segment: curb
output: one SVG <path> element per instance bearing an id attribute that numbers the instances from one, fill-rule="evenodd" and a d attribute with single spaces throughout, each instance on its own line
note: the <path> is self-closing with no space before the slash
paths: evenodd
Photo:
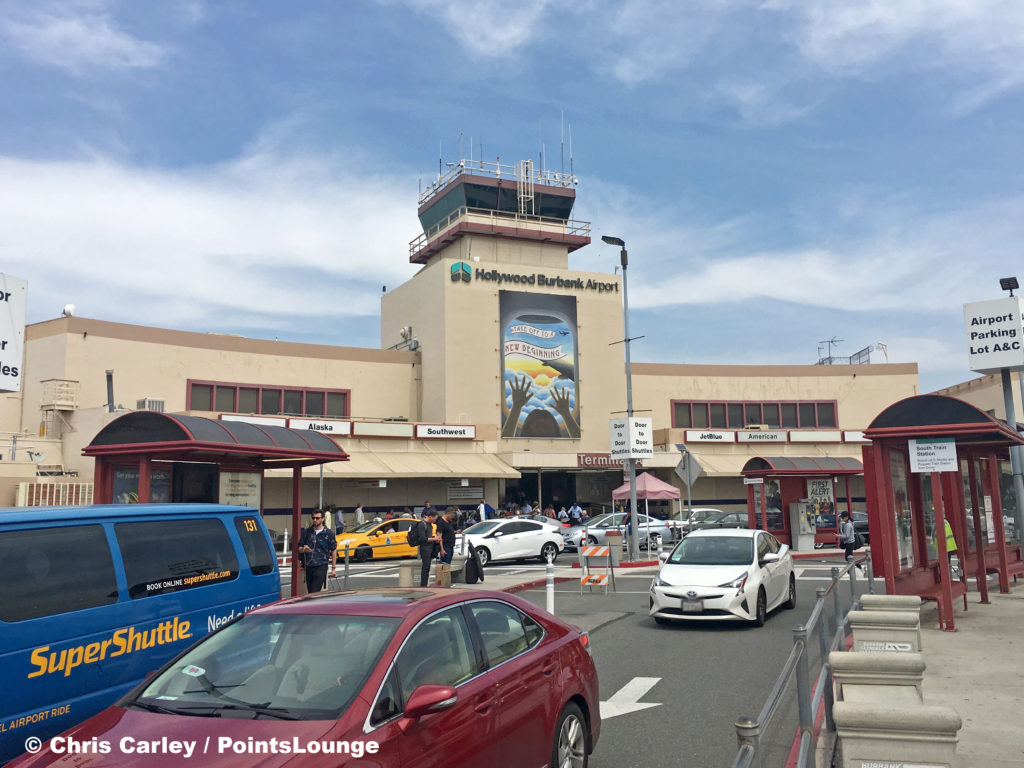
<path id="1" fill-rule="evenodd" d="M 512 594 L 546 586 L 546 578 L 540 579 L 511 586 L 500 590 L 500 591 Z M 554 583 L 563 583 L 577 580 L 572 577 L 554 577 Z"/>

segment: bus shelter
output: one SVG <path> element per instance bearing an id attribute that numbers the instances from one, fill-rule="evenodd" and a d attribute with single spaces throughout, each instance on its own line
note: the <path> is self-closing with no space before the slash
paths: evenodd
<path id="1" fill-rule="evenodd" d="M 301 473 L 303 467 L 348 459 L 349 455 L 327 436 L 315 431 L 138 410 L 124 415 L 107 424 L 83 450 L 83 455 L 95 457 L 94 496 L 96 503 L 201 502 L 230 504 L 253 507 L 262 511 L 264 470 L 268 468 L 290 468 L 292 472 L 292 563 L 298 563 L 297 546 L 301 532 Z M 292 578 L 292 595 L 298 594 L 299 578 Z"/>
<path id="2" fill-rule="evenodd" d="M 754 457 L 747 461 L 742 470 L 747 492 L 749 527 L 769 530 L 779 541 L 797 549 L 824 545 L 835 546 L 837 539 L 837 502 L 841 500 L 853 515 L 850 478 L 863 474 L 862 462 L 850 457 Z M 844 494 L 840 496 L 838 492 L 841 483 Z"/>
<path id="3" fill-rule="evenodd" d="M 1000 591 L 1009 591 L 1009 578 L 1024 574 L 1021 555 L 1020 514 L 1015 505 L 1008 447 L 1023 444 L 1024 439 L 1004 422 L 959 399 L 939 395 L 920 395 L 897 402 L 882 411 L 863 434 L 871 443 L 862 447 L 874 572 L 885 579 L 887 593 L 915 595 L 938 602 L 940 628 L 954 631 L 953 601 L 962 595 L 967 609 L 967 576 L 975 577 L 982 604 L 988 602 L 987 574 L 996 573 Z M 953 578 L 945 524 L 948 519 L 960 566 L 959 578 Z"/>

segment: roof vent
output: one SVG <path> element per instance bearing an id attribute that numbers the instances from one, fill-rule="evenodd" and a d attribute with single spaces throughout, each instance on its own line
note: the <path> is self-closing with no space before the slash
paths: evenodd
<path id="1" fill-rule="evenodd" d="M 165 399 L 147 398 L 137 399 L 137 404 L 136 409 L 139 410 L 153 411 L 161 413 L 165 412 Z"/>

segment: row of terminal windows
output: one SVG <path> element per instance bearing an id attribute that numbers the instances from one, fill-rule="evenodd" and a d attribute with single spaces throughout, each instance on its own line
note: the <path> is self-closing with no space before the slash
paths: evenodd
<path id="1" fill-rule="evenodd" d="M 835 402 L 712 402 L 673 401 L 673 426 L 677 428 L 712 429 L 740 429 L 753 425 L 765 425 L 772 428 L 835 428 L 838 424 Z"/>
<path id="2" fill-rule="evenodd" d="M 215 382 L 201 382 L 189 381 L 187 410 L 198 411 L 213 411 L 250 414 L 346 418 L 349 413 L 349 392 L 345 390 L 332 390 L 301 388 L 287 388 L 280 386 L 245 385 Z"/>

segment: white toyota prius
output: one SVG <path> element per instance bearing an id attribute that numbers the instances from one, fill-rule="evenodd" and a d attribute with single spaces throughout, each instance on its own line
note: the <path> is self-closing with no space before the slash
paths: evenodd
<path id="1" fill-rule="evenodd" d="M 688 535 L 667 555 L 662 555 L 663 563 L 650 588 L 650 614 L 659 625 L 674 620 L 745 620 L 762 627 L 769 612 L 778 607 L 793 608 L 796 604 L 796 588 L 792 557 L 788 545 L 782 545 L 767 531 L 742 529 L 696 530 Z"/>

